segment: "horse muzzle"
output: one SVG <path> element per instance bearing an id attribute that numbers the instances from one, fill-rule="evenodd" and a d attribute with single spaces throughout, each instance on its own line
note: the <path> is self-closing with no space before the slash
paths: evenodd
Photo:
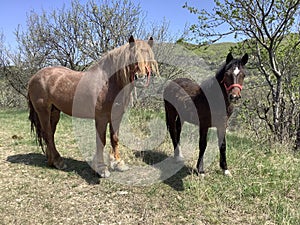
<path id="1" fill-rule="evenodd" d="M 229 99 L 230 102 L 235 103 L 241 98 L 241 88 L 236 86 L 234 87 L 230 90 L 229 91 L 228 95 Z"/>
<path id="2" fill-rule="evenodd" d="M 150 82 L 151 75 L 151 71 L 150 67 L 146 67 L 146 69 L 147 73 L 145 74 L 135 74 L 134 77 L 134 86 L 138 88 L 145 88 L 149 86 Z"/>

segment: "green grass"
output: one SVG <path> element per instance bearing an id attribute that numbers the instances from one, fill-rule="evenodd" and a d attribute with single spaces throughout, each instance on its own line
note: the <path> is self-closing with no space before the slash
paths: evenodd
<path id="1" fill-rule="evenodd" d="M 208 62 L 212 62 L 218 64 L 221 62 L 224 62 L 225 58 L 230 51 L 232 51 L 232 48 L 236 46 L 238 44 L 231 42 L 225 42 L 221 43 L 217 43 L 209 45 L 200 46 L 188 43 L 184 43 L 183 46 L 191 51 L 200 57 L 204 59 Z"/>
<path id="2" fill-rule="evenodd" d="M 285 146 L 271 148 L 260 144 L 256 139 L 247 137 L 247 133 L 242 134 L 232 133 L 227 135 L 228 159 L 228 164 L 232 172 L 233 178 L 224 177 L 218 167 L 218 154 L 212 164 L 207 167 L 207 173 L 205 178 L 201 178 L 190 172 L 196 163 L 197 149 L 195 149 L 195 156 L 175 175 L 161 182 L 143 186 L 136 186 L 121 184 L 111 179 L 99 179 L 90 168 L 81 155 L 73 133 L 72 118 L 63 115 L 57 129 L 56 140 L 58 150 L 65 159 L 68 166 L 67 171 L 61 171 L 48 167 L 40 149 L 36 145 L 33 137 L 30 133 L 30 125 L 27 111 L 3 110 L 0 113 L 0 202 L 0 212 L 1 224 L 131 224 L 300 224 L 300 156 Z M 132 167 L 137 165 L 144 166 L 151 162 L 157 162 L 160 158 L 172 155 L 170 139 L 166 138 L 164 143 L 150 152 L 141 153 L 142 157 L 138 156 L 127 147 L 121 145 L 121 153 L 126 162 Z M 156 117 L 154 112 L 131 111 L 130 119 L 139 124 L 135 129 L 142 129 L 147 136 L 147 122 Z M 158 117 L 163 118 L 163 114 L 159 113 Z"/>

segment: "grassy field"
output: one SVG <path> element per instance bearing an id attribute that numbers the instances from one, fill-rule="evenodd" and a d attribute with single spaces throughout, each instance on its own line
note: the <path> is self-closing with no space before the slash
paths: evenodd
<path id="1" fill-rule="evenodd" d="M 161 182 L 142 186 L 121 184 L 111 179 L 99 179 L 93 172 L 83 158 L 73 134 L 72 119 L 64 115 L 59 123 L 56 137 L 58 150 L 64 158 L 68 168 L 64 171 L 57 170 L 47 166 L 43 153 L 36 145 L 33 137 L 30 133 L 30 126 L 27 111 L 1 110 L 0 117 L 0 224 L 296 224 L 300 224 L 300 156 L 283 146 L 271 148 L 259 145 L 257 141 L 252 138 L 232 133 L 228 135 L 228 162 L 233 178 L 224 177 L 218 168 L 218 155 L 207 169 L 207 174 L 205 178 L 201 178 L 192 173 L 193 167 L 196 163 L 196 156 L 185 164 L 183 168 L 173 176 Z M 124 147 L 120 148 L 126 162 L 131 166 L 149 164 L 172 154 L 170 141 L 167 137 L 165 141 L 160 147 L 161 152 L 151 151 L 144 153 L 137 154 Z M 135 176 L 133 171 L 131 177 Z"/>

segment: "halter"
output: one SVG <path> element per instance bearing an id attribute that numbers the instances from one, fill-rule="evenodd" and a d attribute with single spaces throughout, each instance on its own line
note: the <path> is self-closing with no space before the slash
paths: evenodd
<path id="1" fill-rule="evenodd" d="M 240 92 L 243 88 L 243 86 L 239 84 L 236 83 L 231 85 L 228 87 L 227 86 L 223 80 L 221 83 L 223 82 L 224 84 L 224 86 L 227 92 L 228 92 L 235 87 L 238 87 L 240 90 Z"/>
<path id="2" fill-rule="evenodd" d="M 224 81 L 225 77 L 224 75 L 223 81 L 222 79 L 221 83 L 223 83 L 226 90 L 228 92 L 235 87 L 238 87 L 240 90 L 241 92 L 243 88 L 243 86 L 237 83 L 232 84 L 228 87 L 225 83 Z"/>

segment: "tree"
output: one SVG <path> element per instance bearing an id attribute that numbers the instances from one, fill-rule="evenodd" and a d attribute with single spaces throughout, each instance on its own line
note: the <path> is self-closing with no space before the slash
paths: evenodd
<path id="1" fill-rule="evenodd" d="M 255 111 L 260 120 L 266 123 L 275 140 L 282 142 L 292 136 L 296 137 L 296 130 L 299 129 L 299 88 L 300 84 L 299 75 L 299 67 L 297 61 L 299 62 L 300 39 L 299 24 L 299 12 L 300 0 L 252 0 L 248 1 L 240 0 L 223 0 L 225 1 L 214 0 L 215 6 L 212 12 L 204 10 L 199 10 L 186 4 L 184 7 L 188 8 L 190 12 L 198 15 L 199 20 L 198 24 L 192 25 L 191 30 L 197 36 L 210 43 L 219 40 L 224 36 L 233 34 L 238 38 L 242 38 L 246 40 L 241 44 L 251 51 L 254 66 L 259 74 L 263 79 L 264 91 L 264 95 L 260 96 L 254 96 L 251 101 L 256 103 Z M 227 31 L 221 32 L 217 29 L 225 25 L 228 27 Z M 263 84 L 258 82 L 257 87 Z"/>
<path id="2" fill-rule="evenodd" d="M 18 46 L 15 52 L 7 51 L 6 55 L 10 62 L 5 66 L 6 70 L 5 74 L 12 87 L 17 90 L 17 92 L 26 97 L 27 91 L 27 83 L 30 77 L 38 70 L 46 66 L 59 65 L 63 66 L 76 70 L 83 70 L 101 57 L 106 52 L 112 49 L 127 43 L 129 37 L 132 33 L 136 38 L 147 40 L 151 35 L 156 42 L 174 42 L 178 38 L 169 34 L 169 23 L 165 20 L 160 24 L 153 24 L 149 26 L 145 19 L 146 18 L 139 5 L 134 3 L 130 0 L 91 0 L 82 5 L 78 0 L 72 0 L 69 8 L 65 6 L 60 9 L 55 9 L 51 11 L 39 13 L 32 11 L 27 15 L 27 23 L 25 28 L 18 27 L 15 33 Z M 154 47 L 157 54 L 162 57 L 166 56 L 168 48 Z M 160 70 L 166 70 L 164 65 L 160 65 Z M 169 54 L 167 57 L 171 58 Z"/>
<path id="3" fill-rule="evenodd" d="M 4 41 L 4 36 L 2 32 L 0 32 L 0 68 L 2 68 L 4 64 L 5 59 L 4 56 L 4 43 L 3 45 Z"/>
<path id="4" fill-rule="evenodd" d="M 5 79 L 6 77 L 12 69 L 12 68 L 9 67 L 9 62 L 7 56 L 8 50 L 5 44 L 5 38 L 4 34 L 0 31 L 0 107 L 20 107 L 24 106 L 24 101 L 22 101 L 23 99 L 19 95 L 14 89 L 9 82 Z"/>
<path id="5" fill-rule="evenodd" d="M 27 83 L 30 76 L 43 67 L 53 65 L 60 65 L 76 70 L 82 70 L 94 61 L 99 59 L 104 53 L 127 42 L 128 37 L 132 34 L 134 34 L 137 27 L 142 25 L 140 21 L 143 16 L 139 5 L 135 5 L 131 0 L 114 0 L 110 1 L 106 0 L 91 0 L 83 5 L 77 0 L 72 0 L 70 8 L 65 7 L 48 12 L 44 11 L 40 14 L 32 11 L 27 15 L 27 26 L 25 30 L 19 26 L 15 33 L 18 46 L 16 52 L 7 52 L 6 58 L 9 59 L 5 66 L 6 70 L 5 73 L 8 80 L 17 91 L 24 96 L 26 96 Z"/>

